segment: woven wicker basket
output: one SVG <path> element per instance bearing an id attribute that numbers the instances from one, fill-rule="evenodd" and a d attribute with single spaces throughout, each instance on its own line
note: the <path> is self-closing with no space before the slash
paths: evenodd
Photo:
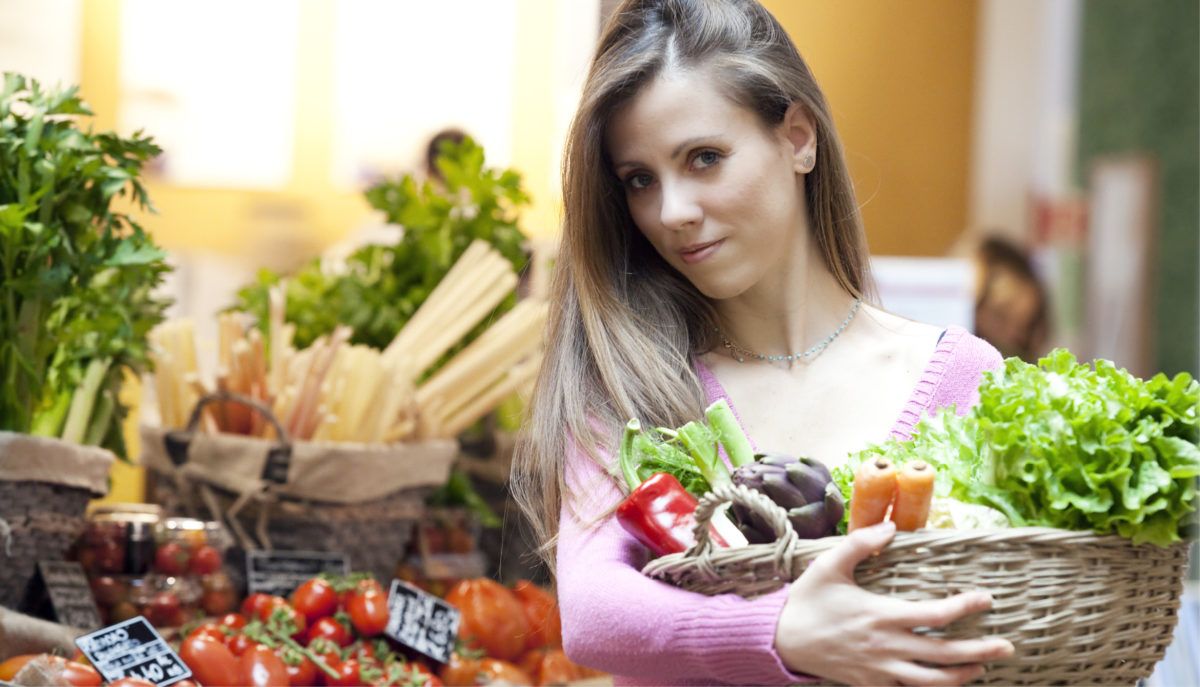
<path id="1" fill-rule="evenodd" d="M 1050 684 L 1131 684 L 1150 675 L 1171 641 L 1180 601 L 1186 544 L 1165 548 L 1148 545 L 1136 546 L 1123 538 L 1047 528 L 1019 528 L 1004 530 L 930 530 L 898 534 L 888 548 L 857 566 L 856 582 L 867 591 L 915 600 L 940 598 L 963 591 L 986 589 L 994 598 L 993 610 L 926 633 L 949 638 L 1001 635 L 1012 641 L 1017 651 L 1012 658 L 990 664 L 986 676 L 976 684 L 1015 685 Z M 842 536 L 808 540 L 797 538 L 784 511 L 759 492 L 729 485 L 703 497 L 697 510 L 697 543 L 691 550 L 650 561 L 643 573 L 689 590 L 711 595 L 733 592 L 749 598 L 773 591 L 799 577 L 810 560 L 841 542 Z M 708 539 L 708 523 L 717 507 L 732 500 L 762 513 L 779 534 L 776 542 L 733 549 L 713 548 Z"/>
<path id="2" fill-rule="evenodd" d="M 110 452 L 96 447 L 72 444 L 59 440 L 0 431 L 0 606 L 16 609 L 22 604 L 39 560 L 63 560 L 64 555 L 84 527 L 86 506 L 90 500 L 108 493 L 106 479 L 114 457 Z"/>
<path id="3" fill-rule="evenodd" d="M 249 398 L 220 392 L 200 399 L 192 414 L 187 430 L 171 433 L 158 428 L 142 427 L 144 461 L 151 474 L 149 497 L 170 511 L 223 521 L 231 530 L 240 550 L 263 549 L 324 551 L 346 553 L 354 570 L 371 572 L 381 579 L 391 579 L 424 512 L 427 493 L 445 481 L 458 447 L 453 441 L 428 442 L 417 447 L 353 447 L 290 441 L 268 408 Z M 204 404 L 224 400 L 245 403 L 264 415 L 276 427 L 277 441 L 224 435 L 209 436 L 195 432 Z M 256 479 L 245 481 L 245 475 L 261 475 L 271 449 L 282 449 L 293 458 L 285 483 L 271 485 Z M 339 487 L 319 499 L 296 486 L 331 480 L 331 471 L 337 475 Z M 169 454 L 171 441 L 183 441 L 183 462 L 175 464 Z M 400 474 L 406 487 L 380 494 L 379 485 L 392 481 Z M 229 569 L 239 587 L 244 583 L 241 565 Z"/>

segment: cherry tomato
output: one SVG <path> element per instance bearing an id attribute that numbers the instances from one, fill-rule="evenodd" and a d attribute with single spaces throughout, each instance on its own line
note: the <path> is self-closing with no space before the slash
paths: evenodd
<path id="1" fill-rule="evenodd" d="M 191 574 L 196 575 L 205 575 L 214 573 L 220 570 L 223 561 L 220 551 L 214 547 L 206 544 L 194 550 L 191 556 L 189 567 Z"/>
<path id="2" fill-rule="evenodd" d="M 290 635 L 293 639 L 303 637 L 307 628 L 307 622 L 304 615 L 283 601 L 270 608 L 270 612 L 263 615 L 262 620 L 269 623 L 279 623 L 282 627 L 291 627 Z"/>
<path id="3" fill-rule="evenodd" d="M 248 618 L 258 617 L 262 606 L 268 603 L 273 597 L 270 595 L 262 593 L 254 593 L 246 597 L 243 602 L 241 608 L 241 613 Z"/>
<path id="4" fill-rule="evenodd" d="M 291 687 L 309 687 L 316 684 L 317 670 L 313 662 L 298 651 L 284 648 L 276 651 L 285 666 Z"/>
<path id="5" fill-rule="evenodd" d="M 155 569 L 159 572 L 172 576 L 178 576 L 187 572 L 189 560 L 188 550 L 179 542 L 171 541 L 163 544 L 157 548 L 155 556 Z"/>
<path id="6" fill-rule="evenodd" d="M 210 638 L 201 636 L 185 639 L 180 648 L 179 656 L 193 672 L 193 677 L 202 685 L 241 685 L 241 676 L 238 659 L 225 645 Z"/>
<path id="7" fill-rule="evenodd" d="M 215 624 L 206 623 L 194 629 L 187 637 L 189 639 L 197 637 L 204 636 L 224 644 L 228 642 L 228 636 Z"/>
<path id="8" fill-rule="evenodd" d="M 321 637 L 328 639 L 339 646 L 344 647 L 350 645 L 353 640 L 352 632 L 344 624 L 332 617 L 324 617 L 317 620 L 308 630 L 308 636 L 310 643 L 314 640 Z"/>
<path id="9" fill-rule="evenodd" d="M 331 668 L 336 669 L 341 662 L 341 657 L 340 648 L 337 644 L 326 638 L 314 638 L 309 643 L 307 647 L 309 651 L 325 662 Z M 325 671 L 320 671 L 323 676 Z"/>
<path id="10" fill-rule="evenodd" d="M 358 687 L 364 683 L 361 673 L 362 666 L 358 660 L 350 659 L 342 662 L 334 668 L 338 674 L 338 678 L 333 678 L 327 675 L 323 676 L 326 684 L 335 687 Z"/>
<path id="11" fill-rule="evenodd" d="M 246 617 L 238 613 L 228 613 L 220 617 L 219 624 L 235 630 L 243 628 L 247 623 Z"/>
<path id="12" fill-rule="evenodd" d="M 259 645 L 256 641 L 243 634 L 238 634 L 228 639 L 228 646 L 232 654 L 236 656 L 241 656 L 253 647 Z"/>
<path id="13" fill-rule="evenodd" d="M 272 649 L 262 645 L 257 645 L 246 652 L 239 658 L 239 668 L 241 680 L 238 684 L 248 687 L 289 687 L 290 683 L 286 665 Z"/>
<path id="14" fill-rule="evenodd" d="M 101 576 L 93 578 L 90 585 L 95 599 L 102 606 L 109 607 L 128 599 L 129 593 L 127 584 L 111 576 Z"/>
<path id="15" fill-rule="evenodd" d="M 259 620 L 266 622 L 274 612 L 275 608 L 288 605 L 285 598 L 278 596 L 268 596 L 266 600 L 259 602 L 256 613 Z"/>
<path id="16" fill-rule="evenodd" d="M 333 615 L 337 608 L 338 602 L 338 595 L 332 584 L 327 580 L 319 578 L 314 578 L 305 582 L 292 593 L 291 600 L 291 605 L 303 614 L 310 624 L 321 618 Z"/>
<path id="17" fill-rule="evenodd" d="M 159 627 L 175 627 L 181 625 L 183 621 L 183 613 L 181 603 L 178 595 L 170 591 L 162 591 L 152 597 L 145 611 L 146 616 L 152 625 Z"/>
<path id="18" fill-rule="evenodd" d="M 389 616 L 386 596 L 381 592 L 368 590 L 354 595 L 349 600 L 347 609 L 350 615 L 352 624 L 357 632 L 364 637 L 370 638 L 381 634 L 387 626 Z"/>

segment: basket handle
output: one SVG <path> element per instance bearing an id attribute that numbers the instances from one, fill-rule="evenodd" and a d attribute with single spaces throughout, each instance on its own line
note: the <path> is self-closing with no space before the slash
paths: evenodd
<path id="1" fill-rule="evenodd" d="M 696 543 L 683 555 L 687 557 L 708 557 L 714 549 L 710 536 L 710 524 L 719 507 L 727 503 L 736 503 L 754 511 L 765 519 L 776 535 L 774 560 L 777 569 L 783 571 L 787 564 L 788 554 L 799 538 L 788 519 L 787 512 L 762 493 L 741 485 L 723 484 L 714 487 L 712 491 L 701 498 L 695 512 L 696 521 L 695 536 Z"/>
<path id="2" fill-rule="evenodd" d="M 232 402 L 247 406 L 261 414 L 275 429 L 278 443 L 268 451 L 261 478 L 268 483 L 282 484 L 286 483 L 292 455 L 292 442 L 286 430 L 275 416 L 271 408 L 253 398 L 228 391 L 218 391 L 203 395 L 194 406 L 185 429 L 168 431 L 164 436 L 164 442 L 167 454 L 174 465 L 180 467 L 187 462 L 190 445 L 201 419 L 204 408 L 210 404 L 221 402 Z"/>

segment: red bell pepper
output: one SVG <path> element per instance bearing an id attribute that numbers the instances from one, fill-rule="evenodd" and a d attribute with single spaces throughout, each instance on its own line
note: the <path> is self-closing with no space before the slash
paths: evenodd
<path id="1" fill-rule="evenodd" d="M 673 475 L 661 472 L 654 474 L 644 481 L 638 476 L 632 449 L 633 439 L 640 430 L 640 425 L 635 419 L 627 425 L 619 451 L 619 460 L 624 477 L 631 490 L 630 495 L 617 507 L 616 516 L 622 527 L 658 556 L 685 551 L 695 543 L 694 532 L 696 525 L 695 511 L 698 502 Z M 710 527 L 710 537 L 716 546 L 727 547 L 727 542 Z"/>

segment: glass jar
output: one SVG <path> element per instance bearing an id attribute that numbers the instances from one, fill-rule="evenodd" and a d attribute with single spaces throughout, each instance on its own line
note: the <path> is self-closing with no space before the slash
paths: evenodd
<path id="1" fill-rule="evenodd" d="M 161 508 L 153 504 L 105 504 L 91 509 L 82 535 L 76 545 L 74 555 L 90 575 L 142 575 L 152 568 L 155 555 L 155 531 L 161 517 Z"/>

